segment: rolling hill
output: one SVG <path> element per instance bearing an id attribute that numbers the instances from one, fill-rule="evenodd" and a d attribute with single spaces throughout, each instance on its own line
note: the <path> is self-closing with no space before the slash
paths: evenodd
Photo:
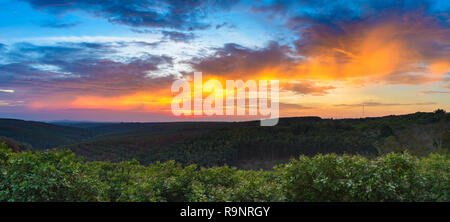
<path id="1" fill-rule="evenodd" d="M 311 156 L 322 153 L 355 154 L 366 156 L 374 156 L 384 153 L 407 150 L 413 154 L 420 155 L 448 150 L 450 146 L 450 115 L 441 109 L 433 113 L 425 113 L 421 112 L 405 115 L 357 119 L 324 119 L 317 117 L 305 117 L 281 118 L 278 125 L 273 127 L 259 127 L 259 121 L 239 122 L 183 122 L 161 123 L 113 123 L 71 122 L 67 121 L 51 123 L 46 123 L 9 119 L 0 119 L 0 136 L 11 138 L 20 142 L 32 145 L 34 149 L 67 148 L 89 161 L 108 161 L 117 162 L 125 160 L 136 159 L 145 165 L 159 161 L 175 160 L 183 164 L 198 164 L 204 166 L 229 165 L 245 168 L 269 168 L 276 164 L 301 155 Z"/>
<path id="2" fill-rule="evenodd" d="M 74 127 L 62 126 L 40 122 L 28 121 L 13 119 L 0 119 L 0 136 L 11 138 L 18 141 L 29 144 L 36 149 L 44 149 L 53 148 L 61 145 L 74 143 L 88 139 L 94 135 L 90 130 Z"/>

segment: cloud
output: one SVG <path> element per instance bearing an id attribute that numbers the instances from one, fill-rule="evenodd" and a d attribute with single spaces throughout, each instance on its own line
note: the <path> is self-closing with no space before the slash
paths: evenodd
<path id="1" fill-rule="evenodd" d="M 279 105 L 280 110 L 284 111 L 289 110 L 297 110 L 308 109 L 312 109 L 312 107 L 309 107 L 298 104 L 294 104 L 284 103 L 280 102 Z"/>
<path id="2" fill-rule="evenodd" d="M 280 17 L 279 22 L 285 21 L 285 27 L 291 30 L 296 40 L 290 44 L 283 45 L 271 41 L 266 48 L 255 49 L 232 43 L 227 44 L 220 48 L 216 48 L 215 55 L 192 59 L 189 63 L 194 69 L 219 75 L 253 77 L 257 74 L 297 79 L 326 80 L 340 80 L 354 83 L 381 82 L 389 84 L 420 84 L 441 81 L 444 75 L 450 72 L 450 30 L 447 25 L 449 17 L 445 5 L 437 7 L 434 2 L 422 1 L 329 1 L 265 1 L 257 2 L 250 8 L 256 16 L 265 15 Z M 100 1 L 39 1 L 27 0 L 31 5 L 37 9 L 57 14 L 77 10 L 86 11 L 115 23 L 124 24 L 133 27 L 132 31 L 139 33 L 156 33 L 152 28 L 164 28 L 161 32 L 165 39 L 178 42 L 188 42 L 195 38 L 194 34 L 183 32 L 187 30 L 202 29 L 211 25 L 202 21 L 212 12 L 229 10 L 239 1 L 125 1 L 104 2 Z M 227 21 L 215 25 L 216 30 L 227 25 Z"/>
<path id="3" fill-rule="evenodd" d="M 20 101 L 4 100 L 0 100 L 0 106 L 6 106 L 10 107 L 21 106 L 25 105 L 22 103 L 25 101 Z"/>
<path id="4" fill-rule="evenodd" d="M 360 107 L 364 106 L 371 107 L 378 107 L 395 106 L 408 106 L 427 105 L 435 105 L 438 103 L 432 102 L 414 103 L 390 103 L 372 102 L 364 102 L 366 103 L 350 104 L 337 104 L 333 106 L 340 107 Z"/>
<path id="5" fill-rule="evenodd" d="M 76 26 L 82 23 L 80 22 L 71 22 L 67 23 L 63 22 L 47 21 L 46 22 L 42 22 L 39 26 L 47 28 L 71 28 Z"/>
<path id="6" fill-rule="evenodd" d="M 157 31 L 159 30 L 143 29 L 131 29 L 133 32 L 141 34 L 155 34 L 160 33 L 163 37 L 164 39 L 168 39 L 175 42 L 189 42 L 195 38 L 195 36 L 193 33 L 189 33 L 176 31 L 171 31 L 163 30 Z M 164 41 L 166 40 L 161 40 Z"/>
<path id="7" fill-rule="evenodd" d="M 23 63 L 46 64 L 59 65 L 52 63 L 67 62 L 89 58 L 101 58 L 105 55 L 112 54 L 118 52 L 117 49 L 121 45 L 114 45 L 110 43 L 102 43 L 80 42 L 75 43 L 71 42 L 62 43 L 51 45 L 36 45 L 24 42 L 20 42 L 12 45 L 10 51 L 3 52 L 2 56 L 13 64 Z"/>
<path id="8" fill-rule="evenodd" d="M 386 23 L 369 26 L 362 22 L 357 25 L 342 25 L 346 32 L 338 33 L 333 30 L 324 30 L 320 28 L 312 28 L 304 34 L 306 38 L 296 41 L 297 52 L 308 58 L 303 64 L 299 65 L 299 70 L 311 76 L 338 79 L 343 79 L 367 77 L 377 80 L 384 80 L 391 83 L 419 84 L 429 80 L 439 80 L 438 76 L 431 76 L 435 74 L 442 74 L 450 70 L 441 69 L 437 72 L 431 68 L 437 64 L 450 64 L 449 55 L 450 31 L 432 26 L 428 24 L 421 24 L 413 22 L 400 22 L 398 23 Z"/>
<path id="9" fill-rule="evenodd" d="M 110 60 L 103 55 L 115 51 L 115 47 L 108 43 L 67 43 L 56 45 L 46 46 L 21 43 L 13 46 L 11 50 L 2 55 L 15 62 L 0 65 L 0 87 L 20 89 L 27 93 L 27 98 L 33 98 L 41 99 L 53 96 L 78 95 L 87 95 L 110 96 L 121 95 L 141 91 L 156 90 L 164 87 L 168 88 L 175 77 L 169 73 L 163 77 L 151 76 L 152 72 L 160 71 L 160 66 L 173 66 L 172 57 L 147 54 L 138 57 L 128 58 L 123 58 L 119 61 Z"/>
<path id="10" fill-rule="evenodd" d="M 193 33 L 185 33 L 174 31 L 162 31 L 163 37 L 169 39 L 175 42 L 189 42 L 196 37 L 194 35 Z"/>
<path id="11" fill-rule="evenodd" d="M 431 90 L 429 91 L 423 91 L 420 93 L 427 94 L 450 94 L 450 91 L 437 91 Z"/>
<path id="12" fill-rule="evenodd" d="M 449 16 L 444 7 L 438 8 L 429 1 L 336 1 L 326 4 L 322 1 L 289 1 L 264 4 L 253 7 L 254 13 L 265 13 L 274 16 L 283 17 L 279 21 L 286 21 L 285 26 L 296 33 L 297 38 L 294 42 L 296 54 L 305 58 L 296 67 L 297 76 L 304 78 L 339 80 L 359 79 L 359 82 L 385 82 L 389 84 L 419 84 L 443 80 L 442 75 L 450 72 L 450 30 L 448 26 Z"/>
<path id="13" fill-rule="evenodd" d="M 136 33 L 143 34 L 155 34 L 156 32 L 155 30 L 147 29 L 139 29 L 134 28 L 130 29 L 131 31 Z"/>
<path id="14" fill-rule="evenodd" d="M 206 73 L 222 76 L 243 78 L 242 77 L 250 78 L 253 76 L 260 76 L 264 74 L 264 70 L 268 69 L 273 70 L 278 69 L 283 70 L 289 68 L 290 65 L 294 64 L 295 59 L 288 55 L 289 49 L 288 47 L 279 45 L 277 42 L 272 41 L 268 43 L 267 47 L 257 49 L 253 49 L 232 43 L 225 44 L 222 48 L 216 48 L 214 54 L 206 57 L 198 58 L 193 58 L 190 62 L 194 69 Z"/>
<path id="15" fill-rule="evenodd" d="M 270 42 L 266 48 L 253 49 L 232 43 L 227 44 L 221 48 L 217 48 L 213 55 L 206 57 L 193 59 L 192 64 L 194 69 L 208 73 L 224 76 L 252 78 L 256 76 L 271 77 L 281 79 L 325 81 L 344 81 L 350 84 L 360 85 L 369 83 L 400 84 L 418 85 L 445 80 L 445 75 L 450 73 L 450 29 L 446 21 L 450 19 L 444 10 L 431 12 L 434 8 L 431 3 L 420 1 L 403 2 L 357 1 L 353 2 L 343 1 L 335 1 L 326 5 L 323 1 L 287 1 L 271 3 L 259 3 L 252 8 L 253 12 L 267 14 L 280 17 L 277 21 L 286 21 L 285 26 L 293 32 L 296 39 L 291 44 L 281 45 L 276 42 Z M 303 87 L 299 87 L 298 91 L 308 91 Z"/>
<path id="16" fill-rule="evenodd" d="M 97 17 L 101 17 L 107 19 L 110 23 L 121 24 L 136 27 L 146 27 L 171 28 L 183 30 L 187 30 L 204 29 L 210 26 L 202 21 L 208 14 L 218 11 L 229 9 L 239 1 L 234 0 L 228 1 L 221 0 L 205 1 L 162 0 L 164 1 L 148 0 L 120 0 L 116 1 L 96 0 L 67 0 L 63 1 L 49 0 L 22 0 L 29 3 L 33 8 L 55 14 L 66 13 L 75 10 L 88 12 Z"/>
<path id="17" fill-rule="evenodd" d="M 450 75 L 448 75 L 444 81 L 444 86 L 443 87 L 447 89 L 450 89 Z"/>
<path id="18" fill-rule="evenodd" d="M 384 81 L 391 84 L 400 84 L 417 85 L 424 84 L 432 82 L 435 82 L 443 79 L 442 76 L 435 76 L 430 74 L 427 70 L 423 70 L 423 72 L 418 72 L 410 73 L 406 72 L 404 73 L 400 72 L 394 73 L 385 77 Z"/>
<path id="19" fill-rule="evenodd" d="M 302 81 L 304 82 L 292 83 L 283 84 L 282 89 L 292 91 L 298 94 L 311 94 L 317 96 L 322 96 L 328 94 L 329 89 L 330 90 L 335 89 L 335 87 L 327 85 L 325 86 L 320 86 L 310 81 Z"/>
<path id="20" fill-rule="evenodd" d="M 155 48 L 156 47 L 157 47 L 163 43 L 167 42 L 163 40 L 161 41 L 152 42 L 148 43 L 150 42 L 138 41 L 134 41 L 130 43 L 134 44 L 138 46 L 149 47 Z"/>
<path id="21" fill-rule="evenodd" d="M 8 102 L 1 100 L 0 101 L 0 106 L 9 106 L 10 104 Z"/>
<path id="22" fill-rule="evenodd" d="M 279 105 L 279 111 L 281 116 L 294 116 L 305 115 L 305 112 L 309 112 L 315 108 L 313 107 L 305 106 L 300 104 L 290 103 L 286 103 L 280 102 Z"/>
<path id="23" fill-rule="evenodd" d="M 198 58 L 194 58 L 189 62 L 196 71 L 200 71 L 207 75 L 211 75 L 223 79 L 241 79 L 246 80 L 251 79 L 255 80 L 264 79 L 275 79 L 280 80 L 280 89 L 303 95 L 307 94 L 317 96 L 322 96 L 328 94 L 330 90 L 335 89 L 334 86 L 319 84 L 315 81 L 306 79 L 298 72 L 296 68 L 303 60 L 292 55 L 291 47 L 280 45 L 276 42 L 272 41 L 262 48 L 251 49 L 237 44 L 229 43 L 220 48 L 216 48 L 214 54 L 204 57 Z"/>
<path id="24" fill-rule="evenodd" d="M 0 93 L 13 93 L 16 91 L 9 89 L 0 89 Z"/>
<path id="25" fill-rule="evenodd" d="M 215 27 L 216 30 L 226 27 L 231 28 L 235 28 L 236 26 L 231 24 L 227 22 L 222 22 L 224 23 L 219 24 L 218 23 Z"/>

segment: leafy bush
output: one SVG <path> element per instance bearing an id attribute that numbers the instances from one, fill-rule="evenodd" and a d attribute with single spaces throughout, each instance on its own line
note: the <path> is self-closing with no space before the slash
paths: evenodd
<path id="1" fill-rule="evenodd" d="M 358 156 L 317 155 L 313 158 L 302 157 L 298 160 L 293 160 L 287 164 L 276 168 L 282 178 L 283 190 L 288 201 L 446 201 L 450 200 L 449 188 L 450 160 L 449 156 L 437 155 L 433 154 L 428 158 L 418 159 L 406 153 L 401 154 L 391 153 L 390 154 L 371 160 Z"/>
<path id="2" fill-rule="evenodd" d="M 90 175 L 86 173 L 87 169 L 80 159 L 70 151 L 30 152 L 14 153 L 3 146 L 0 150 L 1 163 L 0 168 L 0 201 L 93 201 L 97 200 L 98 190 L 97 184 Z"/>
<path id="3" fill-rule="evenodd" d="M 206 168 L 200 168 L 196 165 L 184 166 L 173 161 L 142 166 L 136 160 L 120 163 L 98 162 L 85 163 L 69 151 L 23 152 L 15 153 L 3 143 L 0 147 L 0 201 L 183 201 L 331 201 L 450 201 L 450 154 L 432 154 L 428 157 L 418 158 L 406 153 L 392 153 L 372 159 L 356 155 L 355 156 L 331 154 L 309 157 L 303 156 L 286 164 L 278 165 L 271 171 L 240 170 L 226 166 Z"/>

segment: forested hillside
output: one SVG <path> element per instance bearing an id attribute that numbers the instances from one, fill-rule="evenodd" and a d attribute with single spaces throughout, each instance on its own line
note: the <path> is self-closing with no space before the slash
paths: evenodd
<path id="1" fill-rule="evenodd" d="M 0 119 L 0 137 L 6 137 L 28 144 L 31 148 L 31 146 L 36 149 L 47 149 L 54 148 L 60 145 L 75 143 L 87 139 L 94 134 L 88 130 L 75 127 L 61 126 L 41 122 L 27 121 L 12 119 Z"/>
<path id="2" fill-rule="evenodd" d="M 334 153 L 339 154 L 357 154 L 369 157 L 391 152 L 399 152 L 407 150 L 414 155 L 423 156 L 433 152 L 443 153 L 450 148 L 450 115 L 443 110 L 437 110 L 432 113 L 417 113 L 405 115 L 358 119 L 323 119 L 315 117 L 282 118 L 276 127 L 260 127 L 258 121 L 242 122 L 190 122 L 168 123 L 101 123 L 63 122 L 52 124 L 4 119 L 0 120 L 0 136 L 11 138 L 7 142 L 23 149 L 31 146 L 35 149 L 68 148 L 88 161 L 109 161 L 116 162 L 134 159 L 145 165 L 161 161 L 174 160 L 184 165 L 195 164 L 203 166 L 218 166 L 225 165 L 256 169 L 270 169 L 276 164 L 285 162 L 300 155 L 312 156 L 318 154 Z M 18 141 L 11 143 L 11 139 Z"/>
<path id="3" fill-rule="evenodd" d="M 358 154 L 365 156 L 373 156 L 394 151 L 398 152 L 407 150 L 415 155 L 426 155 L 432 152 L 441 152 L 450 148 L 449 115 L 440 110 L 434 113 L 417 113 L 408 115 L 358 119 L 344 119 L 336 120 L 314 117 L 282 118 L 277 126 L 271 127 L 260 127 L 257 122 L 231 123 L 201 131 L 190 128 L 173 130 L 169 133 L 149 134 L 130 134 L 117 137 L 105 137 L 100 140 L 79 143 L 68 146 L 74 152 L 91 160 L 109 160 L 115 162 L 135 158 L 145 165 L 159 161 L 174 160 L 183 164 L 198 164 L 203 166 L 229 165 L 244 168 L 262 168 L 269 169 L 275 165 L 301 155 L 311 156 L 319 153 Z"/>

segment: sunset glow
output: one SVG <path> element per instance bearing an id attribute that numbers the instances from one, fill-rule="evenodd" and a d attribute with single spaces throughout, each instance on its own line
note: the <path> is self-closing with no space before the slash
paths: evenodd
<path id="1" fill-rule="evenodd" d="M 191 116 L 187 110 L 185 117 L 175 117 L 170 109 L 175 94 L 170 91 L 173 81 L 182 79 L 190 81 L 193 90 L 193 72 L 203 72 L 204 99 L 213 93 L 224 99 L 227 95 L 226 80 L 280 80 L 280 116 L 318 116 L 330 118 L 394 115 L 422 111 L 432 111 L 438 108 L 450 110 L 450 33 L 448 1 L 397 1 L 393 3 L 373 1 L 338 2 L 317 7 L 308 1 L 260 1 L 253 3 L 246 1 L 214 2 L 192 1 L 180 3 L 167 2 L 179 10 L 169 10 L 163 15 L 151 1 L 134 2 L 123 4 L 115 2 L 105 5 L 96 1 L 63 1 L 59 4 L 49 1 L 4 1 L 0 2 L 2 10 L 0 24 L 0 116 L 5 117 L 38 120 L 56 120 L 60 119 L 110 121 L 164 121 L 203 120 L 203 116 Z M 209 117 L 209 119 L 232 121 L 243 120 L 232 116 Z M 224 89 L 212 90 L 208 83 L 219 82 Z"/>

